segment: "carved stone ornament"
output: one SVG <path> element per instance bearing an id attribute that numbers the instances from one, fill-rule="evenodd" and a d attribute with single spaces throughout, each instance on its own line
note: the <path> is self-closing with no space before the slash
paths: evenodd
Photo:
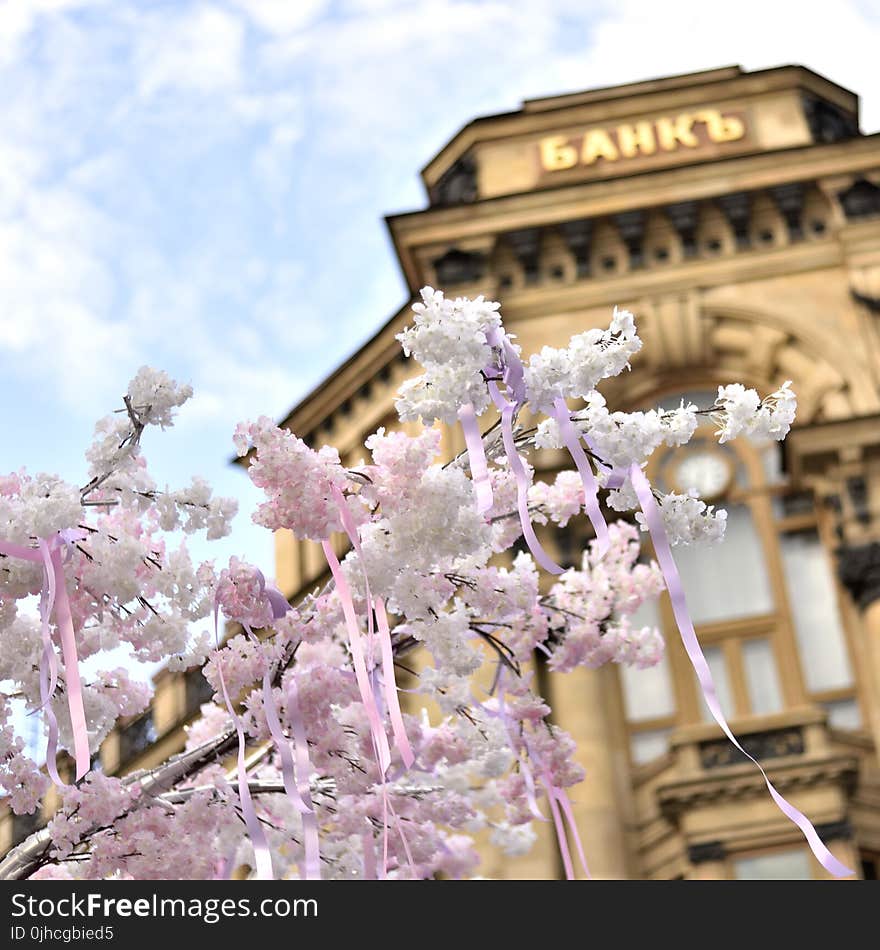
<path id="1" fill-rule="evenodd" d="M 860 546 L 844 546 L 838 550 L 840 579 L 860 608 L 865 609 L 876 600 L 880 598 L 880 542 L 871 542 Z"/>

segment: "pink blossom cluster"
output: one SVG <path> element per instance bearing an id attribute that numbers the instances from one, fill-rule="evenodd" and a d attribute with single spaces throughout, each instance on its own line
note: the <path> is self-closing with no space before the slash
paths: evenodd
<path id="1" fill-rule="evenodd" d="M 346 488 L 348 480 L 336 450 L 326 445 L 317 451 L 310 449 L 302 439 L 276 426 L 265 416 L 255 422 L 239 424 L 234 441 L 240 456 L 246 455 L 252 445 L 257 452 L 249 468 L 249 475 L 254 484 L 265 491 L 268 500 L 260 505 L 253 520 L 271 530 L 288 528 L 301 538 L 317 541 L 325 540 L 332 532 L 342 530 L 342 524 L 334 492 Z M 363 520 L 363 514 L 353 507 L 351 512 Z"/>
<path id="2" fill-rule="evenodd" d="M 167 532 L 205 530 L 210 539 L 226 532 L 235 505 L 197 479 L 181 490 L 159 492 L 139 448 L 145 426 L 167 427 L 191 391 L 146 367 L 131 382 L 123 411 L 100 422 L 89 455 L 89 482 L 78 489 L 51 476 L 16 473 L 0 478 L 0 539 L 29 545 L 65 530 L 63 573 L 79 654 L 98 670 L 84 678 L 82 694 L 93 751 L 119 719 L 144 710 L 149 690 L 108 654 L 123 646 L 137 661 L 163 660 L 177 670 L 198 664 L 217 695 L 188 731 L 186 755 L 194 764 L 163 783 L 142 796 L 142 778 L 96 775 L 61 791 L 61 807 L 49 825 L 52 847 L 30 870 L 40 876 L 96 878 L 225 877 L 240 865 L 259 865 L 243 820 L 249 801 L 265 833 L 276 877 L 310 875 L 305 844 L 317 824 L 322 878 L 369 877 L 380 864 L 389 878 L 470 877 L 479 870 L 474 835 L 483 831 L 510 855 L 523 854 L 535 839 L 532 822 L 584 776 L 573 738 L 553 722 L 529 669 L 538 655 L 556 672 L 615 663 L 644 668 L 659 662 L 664 644 L 657 630 L 636 625 L 633 614 L 664 587 L 657 564 L 641 561 L 639 528 L 622 520 L 608 525 L 608 549 L 592 540 L 577 565 L 545 584 L 530 552 L 504 558 L 524 532 L 520 490 L 533 523 L 579 531 L 588 525 L 583 474 L 566 468 L 551 482 L 535 481 L 532 463 L 522 460 L 527 492 L 495 428 L 484 436 L 493 504 L 481 504 L 462 457 L 440 464 L 440 428 L 409 434 L 381 429 L 366 440 L 367 458 L 347 471 L 334 448 L 315 449 L 264 417 L 238 427 L 233 440 L 240 455 L 250 455 L 249 476 L 266 495 L 253 520 L 270 530 L 289 529 L 299 538 L 322 542 L 335 532 L 358 533 L 340 568 L 346 584 L 329 583 L 277 619 L 258 569 L 235 556 L 218 575 L 211 564 L 193 564 L 184 543 L 172 543 Z M 615 310 L 610 327 L 577 334 L 565 348 L 545 348 L 520 367 L 535 429 L 512 432 L 518 452 L 563 447 L 558 398 L 582 400 L 571 414 L 607 507 L 628 512 L 640 506 L 627 475 L 660 445 L 680 446 L 693 436 L 701 411 L 689 404 L 663 411 L 611 412 L 595 386 L 624 370 L 641 345 L 631 313 Z M 397 405 L 402 420 L 455 422 L 466 403 L 479 415 L 492 404 L 487 376 L 516 376 L 520 349 L 503 335 L 497 303 L 449 298 L 427 287 L 401 342 L 425 372 L 403 386 Z M 30 712 L 41 705 L 42 626 L 29 598 L 42 592 L 42 565 L 5 556 L 0 575 L 0 679 L 10 682 Z M 794 415 L 795 399 L 785 385 L 764 401 L 726 386 L 711 411 L 724 439 L 737 432 L 781 438 Z M 32 811 L 45 793 L 47 780 L 14 731 L 6 697 L 0 696 L 0 782 L 15 811 Z M 658 503 L 672 542 L 719 538 L 725 518 L 693 496 L 659 495 Z M 261 631 L 259 637 L 235 633 L 218 645 L 206 630 L 215 604 L 227 620 Z M 52 701 L 64 748 L 70 748 L 69 718 L 61 689 Z M 248 765 L 242 776 L 228 757 L 239 723 Z M 402 697 L 406 745 L 392 725 L 393 698 Z M 291 761 L 298 795 L 307 787 L 313 813 L 289 791 Z M 378 597 L 388 608 L 390 631 L 379 630 Z M 390 762 L 380 761 L 377 728 L 388 741 Z M 232 717 L 220 695 L 225 689 L 236 710 Z"/>
<path id="3" fill-rule="evenodd" d="M 257 568 L 233 556 L 230 560 L 228 568 L 224 568 L 218 577 L 215 597 L 217 604 L 227 619 L 244 624 L 256 629 L 271 625 L 273 618 L 272 606 L 266 594 L 264 577 Z"/>

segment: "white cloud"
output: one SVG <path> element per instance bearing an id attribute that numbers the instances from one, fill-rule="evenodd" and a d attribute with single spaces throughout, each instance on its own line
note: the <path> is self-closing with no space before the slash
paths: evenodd
<path id="1" fill-rule="evenodd" d="M 401 283 L 378 216 L 421 201 L 416 171 L 451 134 L 477 114 L 512 109 L 524 98 L 739 62 L 750 68 L 800 61 L 863 94 L 867 130 L 880 125 L 874 65 L 880 27 L 869 9 L 851 0 L 839 0 L 832 10 L 781 0 L 742 0 L 734 7 L 688 0 L 603 2 L 588 0 L 526 4 L 509 0 L 349 0 L 331 5 L 323 0 L 180 0 L 160 7 L 120 1 L 23 0 L 0 7 L 0 76 L 19 95 L 0 104 L 0 352 L 19 374 L 45 377 L 70 409 L 90 414 L 119 384 L 107 368 L 126 363 L 124 376 L 142 361 L 164 363 L 202 388 L 192 418 L 233 421 L 238 415 L 281 412 L 399 304 Z"/>
<path id="2" fill-rule="evenodd" d="M 167 12 L 141 20 L 143 35 L 135 60 L 139 71 L 139 92 L 148 98 L 167 89 L 208 93 L 237 89 L 241 82 L 244 28 L 240 19 L 216 7 L 205 5 L 169 18 Z"/>
<path id="3" fill-rule="evenodd" d="M 315 20 L 330 7 L 329 0 L 233 0 L 234 4 L 249 16 L 260 29 L 272 34 L 289 34 L 301 29 Z"/>

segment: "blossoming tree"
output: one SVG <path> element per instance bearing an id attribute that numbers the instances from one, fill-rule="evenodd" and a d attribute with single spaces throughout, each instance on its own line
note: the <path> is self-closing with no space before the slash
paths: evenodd
<path id="1" fill-rule="evenodd" d="M 419 436 L 380 430 L 366 440 L 367 460 L 347 470 L 332 447 L 316 451 L 266 418 L 237 427 L 234 441 L 241 455 L 251 454 L 250 476 L 267 496 L 253 518 L 269 530 L 284 528 L 323 545 L 331 580 L 293 607 L 247 562 L 233 558 L 224 569 L 193 563 L 183 542 L 169 539 L 205 530 L 209 539 L 224 536 L 237 506 L 198 480 L 179 491 L 160 491 L 148 473 L 140 442 L 147 427 L 166 428 L 192 391 L 145 367 L 132 379 L 121 410 L 98 423 L 84 487 L 23 471 L 0 478 L 0 678 L 9 688 L 0 693 L 0 782 L 14 813 L 34 812 L 53 781 L 61 804 L 51 821 L 0 860 L 0 877 L 221 878 L 245 863 L 257 877 L 412 878 L 473 876 L 479 863 L 472 835 L 482 828 L 510 855 L 529 850 L 535 820 L 553 821 L 567 874 L 585 860 L 566 791 L 584 778 L 570 737 L 554 723 L 529 671 L 537 654 L 556 672 L 615 663 L 646 667 L 658 662 L 664 646 L 658 631 L 630 623 L 636 609 L 666 585 L 711 710 L 728 733 L 687 614 L 669 546 L 721 540 L 726 517 L 693 495 L 659 494 L 649 487 L 642 469 L 654 448 L 687 443 L 703 415 L 717 423 L 721 442 L 744 433 L 781 440 L 793 422 L 796 400 L 788 385 L 764 399 L 739 385 L 723 386 L 713 407 L 610 413 L 596 386 L 624 370 L 641 345 L 631 313 L 616 310 L 609 328 L 578 334 L 564 350 L 547 347 L 524 362 L 518 345 L 503 329 L 497 303 L 460 299 L 426 288 L 400 341 L 424 372 L 403 385 L 396 402 L 400 418 L 425 424 Z M 146 709 L 150 689 L 110 662 L 123 646 L 137 659 L 181 670 L 201 666 L 216 695 L 190 731 L 186 751 L 151 770 L 113 778 L 89 769 L 90 758 L 118 719 Z M 563 570 L 541 546 L 533 523 L 565 525 L 585 512 L 595 534 L 578 567 Z M 46 723 L 46 768 L 26 754 L 10 711 L 13 696 Z M 573 465 L 550 484 L 533 480 L 530 450 L 567 447 Z M 438 422 L 463 425 L 467 452 L 440 465 Z M 769 786 L 779 805 L 803 830 L 823 864 L 842 874 L 808 822 Z M 76 763 L 76 781 L 67 785 L 54 766 L 59 748 L 69 749 Z M 651 533 L 660 564 L 640 562 L 640 528 Z M 635 520 L 606 523 L 599 500 L 616 512 L 636 511 Z M 331 538 L 341 532 L 350 547 L 340 563 Z M 418 648 L 427 658 L 417 677 L 407 659 Z M 220 643 L 219 614 L 229 622 L 230 637 Z M 411 714 L 429 699 L 437 715 Z M 479 416 L 498 413 L 482 433 Z M 498 559 L 522 538 L 519 554 Z M 407 703 L 397 681 L 407 671 Z"/>

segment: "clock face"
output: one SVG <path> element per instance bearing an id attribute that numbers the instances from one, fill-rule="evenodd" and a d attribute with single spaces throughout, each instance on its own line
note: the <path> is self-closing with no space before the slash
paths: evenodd
<path id="1" fill-rule="evenodd" d="M 732 473 L 728 461 L 717 452 L 705 450 L 697 450 L 684 457 L 676 468 L 676 480 L 681 491 L 695 489 L 702 499 L 716 499 L 725 492 L 730 482 Z"/>

